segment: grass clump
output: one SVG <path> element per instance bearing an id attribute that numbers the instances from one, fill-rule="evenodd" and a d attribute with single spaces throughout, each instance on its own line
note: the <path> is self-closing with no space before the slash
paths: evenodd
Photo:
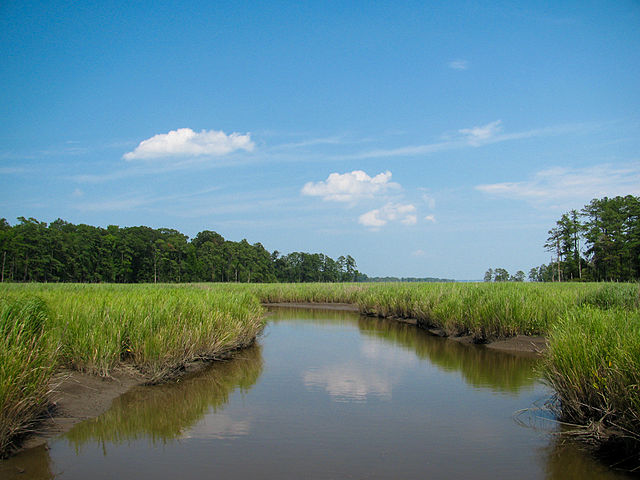
<path id="1" fill-rule="evenodd" d="M 617 308 L 604 310 L 588 305 L 575 308 L 561 317 L 551 326 L 549 334 L 549 350 L 545 361 L 544 376 L 557 393 L 561 418 L 573 424 L 583 426 L 579 432 L 600 445 L 619 441 L 636 449 L 640 444 L 640 311 Z"/>
<path id="2" fill-rule="evenodd" d="M 232 350 L 250 345 L 264 326 L 263 310 L 256 297 L 247 292 L 216 291 L 197 289 L 190 286 L 114 285 L 8 285 L 0 287 L 0 455 L 8 452 L 14 440 L 30 428 L 47 406 L 51 375 L 58 365 L 89 373 L 108 377 L 114 369 L 126 365 L 140 371 L 149 383 L 157 383 L 173 376 L 189 362 L 219 358 Z"/>
<path id="3" fill-rule="evenodd" d="M 14 441 L 31 429 L 35 420 L 43 414 L 47 407 L 47 394 L 49 390 L 49 381 L 55 367 L 54 355 L 56 350 L 45 332 L 49 318 L 48 310 L 45 304 L 40 298 L 27 295 L 0 296 L 0 457 L 11 451 Z"/>

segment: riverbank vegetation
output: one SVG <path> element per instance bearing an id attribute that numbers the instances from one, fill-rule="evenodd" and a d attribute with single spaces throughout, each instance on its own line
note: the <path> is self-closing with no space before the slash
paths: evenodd
<path id="1" fill-rule="evenodd" d="M 0 454 L 8 451 L 16 438 L 30 429 L 35 419 L 46 410 L 50 377 L 55 369 L 64 367 L 108 377 L 115 369 L 126 367 L 136 370 L 146 382 L 153 383 L 172 377 L 189 362 L 219 358 L 227 352 L 251 344 L 264 325 L 263 310 L 256 297 L 247 292 L 224 292 L 185 286 L 44 284 L 12 285 L 2 285 L 0 293 Z"/>
<path id="2" fill-rule="evenodd" d="M 7 284 L 0 286 L 3 329 L 2 357 L 16 360 L 3 362 L 0 381 L 2 399 L 13 398 L 14 406 L 2 406 L 2 416 L 30 403 L 35 405 L 21 429 L 28 428 L 34 414 L 46 407 L 46 391 L 53 364 L 105 376 L 122 365 L 132 366 L 153 382 L 170 376 L 191 360 L 217 357 L 221 352 L 250 344 L 265 323 L 261 303 L 347 303 L 357 305 L 360 312 L 369 316 L 412 318 L 422 327 L 449 336 L 468 336 L 479 344 L 519 334 L 548 336 L 544 376 L 556 391 L 563 419 L 579 425 L 593 424 L 612 438 L 638 438 L 640 431 L 640 398 L 638 390 L 640 366 L 640 298 L 638 284 L 586 283 L 391 283 L 235 284 L 149 285 Z M 7 449 L 19 429 L 3 427 L 3 449 Z M 35 388 L 15 387 L 20 375 Z M 9 386 L 34 400 L 26 400 L 12 396 Z"/>
<path id="3" fill-rule="evenodd" d="M 548 345 L 542 374 L 556 392 L 558 417 L 575 426 L 574 430 L 599 445 L 621 445 L 635 456 L 636 465 L 640 465 L 638 454 L 640 443 L 640 305 L 640 285 L 631 283 L 457 283 L 453 284 L 309 285 L 273 285 L 229 286 L 233 288 L 248 288 L 264 302 L 342 302 L 358 304 L 361 313 L 382 317 L 415 318 L 422 327 L 436 329 L 449 336 L 471 335 L 476 342 L 481 343 L 518 334 L 546 336 Z"/>

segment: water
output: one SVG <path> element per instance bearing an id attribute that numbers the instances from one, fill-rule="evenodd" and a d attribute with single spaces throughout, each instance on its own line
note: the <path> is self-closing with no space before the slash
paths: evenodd
<path id="1" fill-rule="evenodd" d="M 552 393 L 539 382 L 535 360 L 433 337 L 411 325 L 360 317 L 355 313 L 275 308 L 264 334 L 255 347 L 239 353 L 236 358 L 165 386 L 137 388 L 117 399 L 109 410 L 96 419 L 81 423 L 43 448 L 33 449 L 0 464 L 0 477 L 10 479 L 92 479 L 133 478 L 137 479 L 270 478 L 449 478 L 590 479 L 623 478 L 553 433 L 558 427 L 542 407 Z"/>

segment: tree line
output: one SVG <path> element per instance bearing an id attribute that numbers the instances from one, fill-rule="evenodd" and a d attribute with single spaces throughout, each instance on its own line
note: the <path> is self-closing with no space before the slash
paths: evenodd
<path id="1" fill-rule="evenodd" d="M 611 198 L 594 199 L 579 211 L 573 210 L 562 215 L 555 227 L 551 229 L 545 247 L 553 255 L 550 264 L 538 267 L 537 276 L 547 281 L 566 281 L 575 280 L 598 281 L 637 281 L 640 277 L 640 197 L 628 195 Z"/>
<path id="2" fill-rule="evenodd" d="M 550 262 L 531 269 L 528 276 L 530 281 L 548 282 L 559 281 L 619 281 L 624 282 L 640 280 L 640 197 L 629 195 L 609 198 L 594 199 L 580 210 L 573 210 L 563 214 L 549 232 L 544 248 L 552 254 Z M 489 270 L 485 275 L 485 281 L 512 279 L 504 269 Z"/>
<path id="3" fill-rule="evenodd" d="M 0 280 L 15 282 L 103 282 L 119 283 L 192 282 L 325 282 L 361 281 L 367 278 L 357 270 L 356 261 L 349 255 L 335 259 L 320 253 L 295 252 L 281 256 L 278 251 L 269 252 L 259 243 L 251 244 L 245 239 L 238 242 L 226 240 L 217 232 L 206 230 L 199 233 L 192 239 L 176 230 L 165 228 L 154 229 L 146 226 L 122 227 L 111 225 L 105 228 L 81 224 L 77 225 L 58 219 L 48 224 L 32 218 L 19 217 L 17 225 L 10 225 L 5 218 L 0 218 Z"/>
<path id="4" fill-rule="evenodd" d="M 485 282 L 505 282 L 509 281 L 514 282 L 523 282 L 525 279 L 525 275 L 523 271 L 519 270 L 514 275 L 510 275 L 506 269 L 498 267 L 494 269 L 490 268 L 485 272 L 484 279 Z"/>

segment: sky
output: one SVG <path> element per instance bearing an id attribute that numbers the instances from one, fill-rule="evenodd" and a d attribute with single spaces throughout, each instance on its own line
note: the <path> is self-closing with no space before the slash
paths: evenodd
<path id="1" fill-rule="evenodd" d="M 502 267 L 513 273 L 549 262 L 552 255 L 543 248 L 549 231 L 564 212 L 581 208 L 594 198 L 640 194 L 640 1 L 515 1 L 383 2 L 379 1 L 265 2 L 38 2 L 2 0 L 0 10 L 0 215 L 13 225 L 21 215 L 47 222 L 60 218 L 76 224 L 163 227 L 177 229 L 192 238 L 201 230 L 214 230 L 230 240 L 256 242 L 283 254 L 298 251 L 354 256 L 359 270 L 371 276 L 434 277 L 468 280 L 481 279 L 488 268 Z"/>

